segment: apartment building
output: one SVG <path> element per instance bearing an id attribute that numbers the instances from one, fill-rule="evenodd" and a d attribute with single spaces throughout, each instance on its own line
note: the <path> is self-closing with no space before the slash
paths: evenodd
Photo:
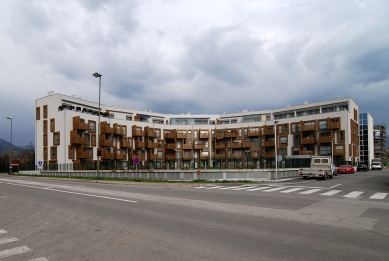
<path id="1" fill-rule="evenodd" d="M 371 159 L 375 158 L 374 145 L 375 141 L 374 140 L 374 121 L 372 117 L 369 113 L 361 113 L 359 117 L 360 139 L 360 162 L 367 164 L 369 167 L 371 163 Z"/>
<path id="2" fill-rule="evenodd" d="M 386 146 L 387 146 L 387 141 L 386 124 L 377 124 L 375 125 L 374 126 L 374 158 L 380 158 L 381 160 L 381 164 L 384 165 L 388 160 L 388 154 Z"/>
<path id="3" fill-rule="evenodd" d="M 305 102 L 300 105 L 260 111 L 251 111 L 245 110 L 235 113 L 193 115 L 189 113 L 176 115 L 136 110 L 114 106 L 101 105 L 100 118 L 100 136 L 98 136 L 99 103 L 84 100 L 78 97 L 49 92 L 46 96 L 36 100 L 36 163 L 41 162 L 45 168 L 66 170 L 81 169 L 93 169 L 97 160 L 98 143 L 102 151 L 101 162 L 102 169 L 132 169 L 137 162 L 136 168 L 188 169 L 214 167 L 239 168 L 256 168 L 263 167 L 264 162 L 273 163 L 277 153 L 282 160 L 286 157 L 303 157 L 315 155 L 331 155 L 336 163 L 344 161 L 359 162 L 359 119 L 358 105 L 350 98 L 338 98 L 333 100 L 311 103 Z M 279 166 L 283 166 L 281 161 Z"/>

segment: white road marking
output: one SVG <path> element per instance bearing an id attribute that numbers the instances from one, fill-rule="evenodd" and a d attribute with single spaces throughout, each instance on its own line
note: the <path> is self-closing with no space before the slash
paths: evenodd
<path id="1" fill-rule="evenodd" d="M 362 191 L 354 191 L 348 194 L 343 196 L 344 197 L 351 198 L 355 198 L 359 196 L 365 192 Z"/>
<path id="2" fill-rule="evenodd" d="M 109 197 L 97 195 L 81 193 L 77 192 L 66 191 L 49 188 L 40 187 L 25 185 L 9 183 L 8 184 L 17 186 L 21 186 L 35 188 L 44 190 L 48 190 L 58 192 L 71 194 L 78 195 L 93 197 L 100 198 L 115 200 L 120 201 L 133 203 L 137 203 L 137 201 L 128 200 L 124 199 Z"/>
<path id="3" fill-rule="evenodd" d="M 212 187 L 206 187 L 206 189 L 217 189 L 225 187 L 223 186 L 216 186 Z"/>
<path id="4" fill-rule="evenodd" d="M 14 237 L 8 237 L 6 238 L 0 238 L 0 245 L 4 244 L 18 241 L 18 239 Z"/>
<path id="5" fill-rule="evenodd" d="M 207 187 L 200 186 L 198 187 L 194 187 L 197 189 L 202 189 Z"/>
<path id="6" fill-rule="evenodd" d="M 342 184 L 338 184 L 336 185 L 335 185 L 329 188 L 331 189 L 341 185 Z"/>
<path id="7" fill-rule="evenodd" d="M 377 193 L 379 192 L 375 193 L 372 197 L 371 195 L 370 199 L 383 199 L 389 194 L 387 193 Z"/>
<path id="8" fill-rule="evenodd" d="M 219 188 L 223 190 L 226 189 L 233 189 L 238 188 L 245 187 L 245 185 L 240 185 L 242 186 L 237 186 L 229 187 Z"/>
<path id="9" fill-rule="evenodd" d="M 2 229 L 0 229 L 0 234 L 4 234 L 8 232 Z"/>
<path id="10" fill-rule="evenodd" d="M 279 191 L 282 193 L 289 193 L 297 191 L 304 189 L 305 188 L 291 188 L 293 189 L 289 189 L 284 191 Z"/>
<path id="11" fill-rule="evenodd" d="M 30 251 L 31 249 L 26 246 L 21 246 L 23 247 L 18 247 L 10 249 L 8 249 L 0 251 L 0 258 L 3 258 L 19 254 L 25 253 Z"/>
<path id="12" fill-rule="evenodd" d="M 265 189 L 269 189 L 272 187 L 257 187 L 259 188 L 255 188 L 247 190 L 245 191 L 251 191 L 249 192 L 256 191 Z"/>
<path id="13" fill-rule="evenodd" d="M 342 191 L 343 190 L 332 190 L 330 191 L 319 195 L 330 196 L 335 195 L 336 194 Z"/>
<path id="14" fill-rule="evenodd" d="M 310 194 L 323 190 L 321 189 L 312 189 L 310 190 L 305 191 L 298 193 L 301 194 Z"/>
<path id="15" fill-rule="evenodd" d="M 40 258 L 34 259 L 32 260 L 28 260 L 31 261 L 48 261 L 46 258 L 42 257 Z"/>
<path id="16" fill-rule="evenodd" d="M 249 189 L 252 187 L 250 186 L 246 186 L 244 187 L 232 189 L 230 190 L 242 190 Z"/>
<path id="17" fill-rule="evenodd" d="M 264 192 L 271 192 L 284 189 L 287 187 L 278 187 L 276 188 L 265 190 L 262 191 Z"/>

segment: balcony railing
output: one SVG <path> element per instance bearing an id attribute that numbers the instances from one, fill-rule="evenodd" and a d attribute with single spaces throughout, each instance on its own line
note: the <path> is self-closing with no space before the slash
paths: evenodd
<path id="1" fill-rule="evenodd" d="M 314 144 L 316 143 L 316 139 L 313 137 L 309 137 L 305 138 L 302 138 L 301 143 L 302 144 Z"/>

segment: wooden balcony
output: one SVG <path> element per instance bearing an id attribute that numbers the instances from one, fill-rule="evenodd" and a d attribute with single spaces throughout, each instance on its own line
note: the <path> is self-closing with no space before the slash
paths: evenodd
<path id="1" fill-rule="evenodd" d="M 146 137 L 150 137 L 154 138 L 157 137 L 157 134 L 155 130 L 156 129 L 150 128 L 147 126 L 144 128 L 145 136 Z"/>
<path id="2" fill-rule="evenodd" d="M 257 158 L 261 157 L 261 153 L 259 152 L 251 152 L 250 155 L 251 158 Z"/>
<path id="3" fill-rule="evenodd" d="M 227 147 L 227 143 L 216 143 L 215 148 L 218 149 L 226 149 Z"/>
<path id="4" fill-rule="evenodd" d="M 158 159 L 158 154 L 147 154 L 147 160 L 163 160 L 163 157 L 159 158 Z"/>
<path id="5" fill-rule="evenodd" d="M 104 135 L 101 135 L 100 138 L 100 146 L 103 147 L 112 147 L 113 145 L 113 141 L 111 140 L 106 140 Z"/>
<path id="6" fill-rule="evenodd" d="M 265 153 L 264 157 L 267 158 L 274 158 L 275 157 L 275 153 L 273 152 L 265 152 Z"/>
<path id="7" fill-rule="evenodd" d="M 205 149 L 205 144 L 194 144 L 194 149 Z"/>
<path id="8" fill-rule="evenodd" d="M 316 139 L 313 137 L 309 137 L 305 138 L 302 138 L 301 143 L 302 144 L 314 144 L 316 143 Z"/>
<path id="9" fill-rule="evenodd" d="M 331 143 L 331 142 L 333 138 L 332 136 L 319 136 L 319 143 Z"/>
<path id="10" fill-rule="evenodd" d="M 79 146 L 76 151 L 76 159 L 90 159 L 92 158 L 88 151 L 86 151 L 85 146 Z"/>
<path id="11" fill-rule="evenodd" d="M 248 148 L 252 147 L 252 142 L 250 141 L 243 141 L 242 144 L 242 148 Z"/>
<path id="12" fill-rule="evenodd" d="M 220 132 L 216 131 L 215 136 L 216 139 L 222 139 L 226 137 L 224 130 L 223 132 Z"/>
<path id="13" fill-rule="evenodd" d="M 157 148 L 158 147 L 158 143 L 150 141 L 146 141 L 145 146 L 146 144 L 146 148 L 150 149 L 151 148 Z"/>
<path id="14" fill-rule="evenodd" d="M 188 135 L 187 132 L 180 131 L 178 132 L 177 133 L 177 138 L 184 139 L 186 139 Z"/>
<path id="15" fill-rule="evenodd" d="M 174 154 L 165 154 L 165 160 L 175 160 L 176 159 L 176 155 Z"/>
<path id="16" fill-rule="evenodd" d="M 115 123 L 114 125 L 113 123 L 114 134 L 119 135 L 124 135 L 126 134 L 124 128 L 123 130 L 123 126 Z"/>
<path id="17" fill-rule="evenodd" d="M 231 154 L 230 157 L 230 159 L 240 159 L 244 158 L 244 154 Z"/>
<path id="18" fill-rule="evenodd" d="M 135 158 L 138 158 L 139 160 L 143 160 L 142 155 L 140 154 L 131 154 L 128 156 L 129 160 L 133 161 Z"/>
<path id="19" fill-rule="evenodd" d="M 115 154 L 115 159 L 120 160 L 126 160 L 126 154 L 124 154 L 122 150 L 118 151 L 120 150 L 115 150 L 114 156 Z"/>
<path id="20" fill-rule="evenodd" d="M 316 124 L 310 125 L 306 125 L 302 124 L 302 132 L 312 131 L 316 131 Z"/>
<path id="21" fill-rule="evenodd" d="M 133 125 L 132 128 L 132 136 L 135 137 L 144 136 L 144 130 L 143 132 L 142 127 L 139 127 L 135 125 Z"/>
<path id="22" fill-rule="evenodd" d="M 131 146 L 130 138 L 126 137 L 128 138 L 123 137 L 121 140 L 120 145 L 121 148 L 130 148 Z"/>
<path id="23" fill-rule="evenodd" d="M 313 151 L 309 151 L 305 150 L 307 151 L 301 150 L 299 151 L 299 155 L 312 155 L 310 156 L 314 155 L 314 152 Z"/>
<path id="24" fill-rule="evenodd" d="M 232 142 L 231 144 L 231 148 L 242 148 L 242 143 L 240 142 Z"/>
<path id="25" fill-rule="evenodd" d="M 107 148 L 102 148 L 102 155 L 101 159 L 104 160 L 111 160 L 115 159 L 115 153 L 110 153 Z"/>
<path id="26" fill-rule="evenodd" d="M 168 143 L 170 144 L 165 144 L 165 149 L 176 149 L 177 145 L 176 143 Z"/>
<path id="27" fill-rule="evenodd" d="M 107 122 L 101 122 L 100 125 L 100 133 L 103 134 L 114 134 L 115 131 L 113 127 L 112 129 Z"/>
<path id="28" fill-rule="evenodd" d="M 201 160 L 205 160 L 209 159 L 209 155 L 200 155 L 199 157 Z"/>
<path id="29" fill-rule="evenodd" d="M 334 152 L 334 156 L 345 156 L 345 150 L 343 149 L 335 149 Z"/>
<path id="30" fill-rule="evenodd" d="M 75 145 L 86 144 L 86 138 L 84 137 L 78 136 L 78 132 L 77 130 L 74 130 L 70 131 L 70 144 Z"/>
<path id="31" fill-rule="evenodd" d="M 193 159 L 193 155 L 191 154 L 183 154 L 182 156 L 184 157 L 181 157 L 185 160 L 192 160 Z"/>
<path id="32" fill-rule="evenodd" d="M 226 152 L 224 153 L 216 153 L 215 156 L 217 158 L 224 158 L 224 160 L 227 156 L 227 153 Z"/>
<path id="33" fill-rule="evenodd" d="M 85 120 L 81 118 L 79 117 L 81 116 L 77 116 L 73 117 L 73 129 L 75 130 L 79 130 L 88 131 L 89 129 L 89 127 L 87 123 L 85 123 Z"/>
<path id="34" fill-rule="evenodd" d="M 264 146 L 267 147 L 274 147 L 275 145 L 275 144 L 274 140 L 269 140 L 271 141 L 264 141 Z"/>
<path id="35" fill-rule="evenodd" d="M 228 138 L 236 138 L 238 135 L 239 134 L 235 131 L 228 131 L 228 129 L 225 133 L 225 137 Z"/>
<path id="36" fill-rule="evenodd" d="M 135 141 L 135 148 L 138 149 L 144 149 L 145 147 L 145 142 L 137 141 Z"/>
<path id="37" fill-rule="evenodd" d="M 202 139 L 207 139 L 211 136 L 210 135 L 209 131 L 205 132 L 200 130 L 200 135 L 198 136 Z"/>
<path id="38" fill-rule="evenodd" d="M 264 135 L 273 135 L 274 137 L 274 129 L 267 129 L 265 126 L 264 129 Z"/>
<path id="39" fill-rule="evenodd" d="M 175 130 L 165 130 L 164 133 L 164 138 L 167 139 L 176 139 L 177 137 L 177 131 Z"/>
<path id="40" fill-rule="evenodd" d="M 260 130 L 259 129 L 257 130 L 253 130 L 249 129 L 248 136 L 250 137 L 255 136 L 259 136 L 260 134 Z"/>
<path id="41" fill-rule="evenodd" d="M 329 120 L 328 125 L 328 129 L 340 129 L 340 122 L 331 122 L 331 120 Z"/>
<path id="42" fill-rule="evenodd" d="M 182 145 L 183 149 L 192 149 L 193 148 L 192 144 L 184 144 Z"/>

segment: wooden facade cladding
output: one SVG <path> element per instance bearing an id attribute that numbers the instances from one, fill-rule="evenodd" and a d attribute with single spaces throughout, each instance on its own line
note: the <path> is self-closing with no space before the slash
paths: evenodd
<path id="1" fill-rule="evenodd" d="M 142 127 L 134 125 L 132 127 L 132 135 L 133 137 L 137 137 L 144 136 L 144 130 L 143 132 Z"/>
<path id="2" fill-rule="evenodd" d="M 83 137 L 79 131 L 77 130 L 71 130 L 70 133 L 70 144 L 75 145 L 81 145 L 86 144 L 86 137 Z"/>
<path id="3" fill-rule="evenodd" d="M 238 148 L 242 148 L 242 144 L 241 140 L 235 140 L 235 141 L 231 143 L 231 148 L 235 148 L 234 149 Z"/>
<path id="4" fill-rule="evenodd" d="M 123 150 L 116 148 L 114 150 L 114 155 L 115 159 L 122 160 L 126 160 L 127 158 L 124 150 Z"/>
<path id="5" fill-rule="evenodd" d="M 263 135 L 273 135 L 274 137 L 274 126 L 263 126 L 263 127 L 262 131 Z"/>
<path id="6" fill-rule="evenodd" d="M 177 145 L 176 142 L 166 142 L 165 145 L 165 149 L 176 149 Z"/>
<path id="7" fill-rule="evenodd" d="M 101 159 L 104 160 L 111 160 L 115 159 L 115 153 L 111 153 L 109 149 L 110 148 L 104 148 L 106 147 L 102 148 L 102 155 Z"/>
<path id="8" fill-rule="evenodd" d="M 226 129 L 225 136 L 227 138 L 234 138 L 238 137 L 238 134 L 237 129 Z"/>
<path id="9" fill-rule="evenodd" d="M 205 143 L 197 142 L 195 142 L 194 147 L 194 149 L 205 149 Z"/>
<path id="10" fill-rule="evenodd" d="M 145 149 L 145 142 L 142 142 L 139 138 L 137 139 L 136 139 L 134 143 L 135 143 L 135 149 Z"/>
<path id="11" fill-rule="evenodd" d="M 227 158 L 227 156 L 228 152 L 226 151 L 217 151 L 215 155 L 216 158 Z"/>
<path id="12" fill-rule="evenodd" d="M 187 154 L 183 154 L 182 157 L 184 160 L 192 160 L 193 158 L 193 154 L 191 153 Z"/>
<path id="13" fill-rule="evenodd" d="M 89 129 L 89 127 L 87 123 L 86 124 L 84 119 L 80 118 L 80 116 L 74 116 L 73 119 L 73 130 L 79 130 L 88 131 Z"/>
<path id="14" fill-rule="evenodd" d="M 226 135 L 225 137 L 226 133 L 225 130 L 216 130 L 215 137 L 217 139 L 222 139 L 226 137 Z"/>
<path id="15" fill-rule="evenodd" d="M 227 147 L 227 143 L 225 142 L 218 142 L 220 143 L 216 142 L 215 147 L 217 149 L 226 149 Z"/>
<path id="16" fill-rule="evenodd" d="M 181 139 L 185 139 L 188 138 L 188 134 L 186 130 L 178 130 L 177 133 L 177 138 Z"/>
<path id="17" fill-rule="evenodd" d="M 274 147 L 275 145 L 275 144 L 274 140 L 268 140 L 266 141 L 265 139 L 264 144 L 264 146 L 267 147 Z"/>
<path id="18" fill-rule="evenodd" d="M 148 139 L 147 141 L 146 139 L 145 146 L 145 147 L 149 149 L 152 148 L 156 148 L 158 147 L 158 143 Z"/>
<path id="19" fill-rule="evenodd" d="M 144 129 L 145 137 L 149 137 L 156 138 L 157 136 L 157 134 L 154 128 L 151 128 L 147 126 L 145 126 Z"/>
<path id="20" fill-rule="evenodd" d="M 164 130 L 164 138 L 167 139 L 176 139 L 177 137 L 177 130 L 173 129 L 174 130 Z"/>
<path id="21" fill-rule="evenodd" d="M 312 155 L 310 156 L 314 155 L 314 152 L 311 150 L 300 150 L 299 153 L 299 155 Z"/>
<path id="22" fill-rule="evenodd" d="M 129 154 L 128 156 L 128 160 L 135 160 L 133 159 L 138 158 L 139 160 L 143 160 L 144 158 L 143 159 L 142 154 Z"/>
<path id="23" fill-rule="evenodd" d="M 253 145 L 252 141 L 250 141 L 244 140 L 242 143 L 242 148 L 251 148 Z"/>
<path id="24" fill-rule="evenodd" d="M 340 119 L 339 117 L 335 118 L 329 118 L 328 121 L 328 129 L 339 129 L 341 128 Z"/>
<path id="25" fill-rule="evenodd" d="M 108 124 L 105 120 L 104 122 L 100 122 L 100 133 L 103 134 L 113 134 L 115 133 L 115 129 L 110 127 L 109 122 Z"/>
<path id="26" fill-rule="evenodd" d="M 183 145 L 182 143 L 182 148 L 185 149 L 192 149 L 193 148 L 192 143 L 184 143 Z"/>
<path id="27" fill-rule="evenodd" d="M 257 149 L 251 148 L 250 150 L 250 154 L 252 158 L 257 158 L 261 157 L 261 154 L 259 150 Z"/>
<path id="28" fill-rule="evenodd" d="M 308 144 L 316 144 L 316 138 L 312 136 L 313 137 L 306 137 L 301 139 L 301 144 L 305 145 Z"/>
<path id="29" fill-rule="evenodd" d="M 314 131 L 318 130 L 316 128 L 316 120 L 312 120 L 310 121 L 302 121 L 301 124 L 301 131 L 304 132 Z"/>

